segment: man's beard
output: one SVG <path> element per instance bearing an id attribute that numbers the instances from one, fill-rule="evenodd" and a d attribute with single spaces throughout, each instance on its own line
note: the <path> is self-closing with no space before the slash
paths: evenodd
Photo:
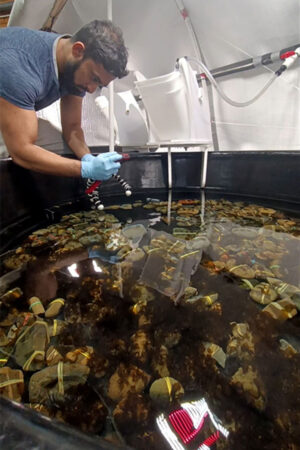
<path id="1" fill-rule="evenodd" d="M 78 86 L 76 85 L 74 81 L 75 75 L 76 70 L 80 67 L 81 62 L 71 63 L 73 62 L 68 62 L 65 64 L 64 71 L 59 76 L 60 90 L 65 89 L 69 92 L 71 92 L 74 94 L 82 94 L 84 87 Z"/>

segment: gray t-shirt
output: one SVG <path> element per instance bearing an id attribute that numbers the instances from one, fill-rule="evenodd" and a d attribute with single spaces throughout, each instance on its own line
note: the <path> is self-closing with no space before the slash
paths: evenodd
<path id="1" fill-rule="evenodd" d="M 39 31 L 18 27 L 9 27 L 0 30 L 0 97 L 21 108 L 29 110 L 39 110 L 48 106 L 65 95 L 69 94 L 78 95 L 78 92 L 71 92 L 59 85 L 54 47 L 55 43 L 61 36 L 54 33 Z"/>

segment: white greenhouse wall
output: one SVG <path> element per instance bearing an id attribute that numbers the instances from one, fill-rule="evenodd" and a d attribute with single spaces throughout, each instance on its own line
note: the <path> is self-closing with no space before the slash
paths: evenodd
<path id="1" fill-rule="evenodd" d="M 259 0 L 209 0 L 182 0 L 194 29 L 205 64 L 211 69 L 268 53 L 280 51 L 284 48 L 300 43 L 300 0 L 274 0 L 266 2 Z M 300 57 L 297 62 L 277 79 L 264 95 L 252 105 L 245 108 L 232 107 L 221 99 L 214 89 L 210 89 L 213 105 L 212 118 L 216 133 L 215 142 L 219 150 L 300 150 Z M 113 10 L 113 21 L 122 28 L 130 55 L 129 68 L 140 71 L 147 78 L 162 75 L 172 71 L 177 58 L 183 56 L 195 56 L 195 49 L 185 21 L 178 8 L 179 0 L 112 0 Z M 237 101 L 246 101 L 257 93 L 265 84 L 282 63 L 278 62 L 270 66 L 260 67 L 234 75 L 217 78 L 219 85 L 229 97 Z M 102 19 L 107 17 L 107 0 L 69 0 L 52 28 L 59 33 L 72 33 L 85 23 L 96 18 Z M 53 5 L 53 0 L 16 0 L 9 25 L 14 26 L 18 25 L 38 29 L 43 25 Z"/>

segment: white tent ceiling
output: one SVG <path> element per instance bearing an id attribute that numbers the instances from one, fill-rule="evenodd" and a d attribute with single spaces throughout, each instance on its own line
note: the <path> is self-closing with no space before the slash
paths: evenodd
<path id="1" fill-rule="evenodd" d="M 231 0 L 227 3 L 222 0 L 150 0 L 112 0 L 113 21 L 122 28 L 126 44 L 130 54 L 129 68 L 142 72 L 147 78 L 164 74 L 173 70 L 176 59 L 182 56 L 195 56 L 195 48 L 179 6 L 184 6 L 192 24 L 205 63 L 211 69 L 268 53 L 275 52 L 300 43 L 300 0 L 274 0 L 266 2 L 259 0 Z M 221 150 L 300 150 L 300 57 L 295 65 L 282 75 L 256 103 L 245 108 L 236 108 L 225 103 L 214 91 L 213 96 L 212 118 L 217 138 L 215 142 Z M 52 28 L 59 33 L 72 33 L 86 23 L 96 18 L 107 18 L 107 0 L 68 0 Z M 278 62 L 268 66 L 261 66 L 249 71 L 220 78 L 217 81 L 229 97 L 239 101 L 245 101 L 257 93 L 281 63 Z M 15 0 L 9 26 L 22 26 L 38 29 L 42 27 L 54 3 L 54 0 Z"/>

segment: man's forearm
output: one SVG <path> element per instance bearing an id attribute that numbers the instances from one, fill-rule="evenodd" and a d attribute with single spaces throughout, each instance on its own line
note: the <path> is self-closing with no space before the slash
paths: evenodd
<path id="1" fill-rule="evenodd" d="M 75 177 L 81 177 L 81 162 L 75 159 L 66 158 L 33 144 L 29 144 L 22 148 L 22 151 L 15 151 L 10 153 L 15 163 L 27 169 L 34 171 L 53 175 Z"/>
<path id="2" fill-rule="evenodd" d="M 70 148 L 79 159 L 81 159 L 86 153 L 90 153 L 90 151 L 88 147 L 85 142 L 84 135 L 83 131 L 81 127 L 77 127 L 79 128 L 75 128 L 69 132 L 68 133 L 65 129 L 63 132 L 63 136 L 66 142 Z"/>

